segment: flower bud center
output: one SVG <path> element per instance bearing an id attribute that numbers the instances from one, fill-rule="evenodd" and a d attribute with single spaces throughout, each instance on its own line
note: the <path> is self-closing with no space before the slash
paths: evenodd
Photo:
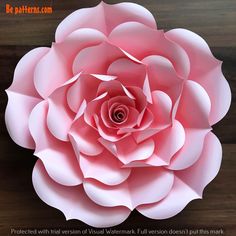
<path id="1" fill-rule="evenodd" d="M 125 121 L 127 118 L 128 113 L 128 109 L 127 106 L 120 104 L 122 105 L 117 105 L 117 106 L 113 108 L 112 112 L 112 116 L 111 117 L 113 122 L 117 123 L 121 123 Z"/>

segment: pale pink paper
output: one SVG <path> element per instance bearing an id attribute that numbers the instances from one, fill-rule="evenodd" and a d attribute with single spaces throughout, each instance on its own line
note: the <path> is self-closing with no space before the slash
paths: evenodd
<path id="1" fill-rule="evenodd" d="M 33 185 L 39 197 L 49 205 L 61 210 L 67 219 L 77 219 L 95 227 L 109 227 L 122 223 L 135 207 L 141 214 L 154 219 L 164 219 L 176 215 L 193 199 L 202 198 L 202 193 L 205 187 L 216 175 L 219 170 L 222 156 L 221 144 L 211 130 L 211 126 L 224 117 L 230 107 L 231 95 L 229 86 L 221 71 L 221 62 L 213 56 L 206 42 L 199 36 L 189 30 L 176 29 L 166 32 L 157 29 L 154 18 L 148 10 L 134 3 L 122 3 L 111 5 L 101 2 L 98 6 L 75 11 L 61 22 L 56 31 L 56 41 L 50 48 L 44 47 L 34 49 L 25 55 L 16 66 L 12 85 L 7 90 L 9 100 L 5 115 L 7 128 L 12 139 L 21 146 L 35 150 L 35 155 L 39 158 L 33 170 Z"/>

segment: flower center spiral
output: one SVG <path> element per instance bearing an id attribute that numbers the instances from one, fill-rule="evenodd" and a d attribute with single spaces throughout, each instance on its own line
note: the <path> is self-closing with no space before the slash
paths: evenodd
<path id="1" fill-rule="evenodd" d="M 127 106 L 122 104 L 114 104 L 114 107 L 113 105 L 111 111 L 110 116 L 111 120 L 116 123 L 120 123 L 118 124 L 125 122 L 127 119 L 128 114 L 129 110 Z"/>

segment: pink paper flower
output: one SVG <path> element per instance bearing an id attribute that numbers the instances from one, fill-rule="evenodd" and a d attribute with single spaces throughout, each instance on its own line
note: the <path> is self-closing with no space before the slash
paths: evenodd
<path id="1" fill-rule="evenodd" d="M 39 197 L 49 205 L 59 209 L 64 213 L 67 219 L 77 219 L 96 227 L 107 227 L 119 224 L 125 220 L 133 209 L 137 209 L 141 214 L 154 219 L 164 219 L 176 215 L 193 199 L 202 198 L 203 189 L 216 175 L 220 167 L 222 152 L 221 145 L 216 136 L 211 132 L 211 126 L 224 117 L 230 106 L 231 96 L 230 88 L 221 71 L 221 62 L 214 57 L 205 41 L 193 32 L 183 29 L 174 29 L 167 32 L 157 30 L 155 21 L 151 13 L 141 6 L 131 3 L 123 3 L 111 5 L 101 2 L 98 7 L 76 10 L 61 22 L 56 31 L 56 42 L 52 44 L 51 48 L 45 47 L 36 48 L 25 55 L 18 64 L 15 70 L 13 82 L 7 92 L 9 99 L 6 111 L 6 124 L 12 139 L 21 146 L 35 150 L 35 155 L 39 158 L 33 170 L 33 185 Z"/>

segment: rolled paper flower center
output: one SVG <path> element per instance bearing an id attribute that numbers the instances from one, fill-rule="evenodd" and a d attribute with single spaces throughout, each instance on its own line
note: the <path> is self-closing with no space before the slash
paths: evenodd
<path id="1" fill-rule="evenodd" d="M 127 106 L 122 104 L 120 104 L 118 105 L 112 106 L 111 111 L 111 116 L 110 116 L 112 121 L 116 123 L 122 123 L 126 121 L 128 116 L 129 110 Z"/>

